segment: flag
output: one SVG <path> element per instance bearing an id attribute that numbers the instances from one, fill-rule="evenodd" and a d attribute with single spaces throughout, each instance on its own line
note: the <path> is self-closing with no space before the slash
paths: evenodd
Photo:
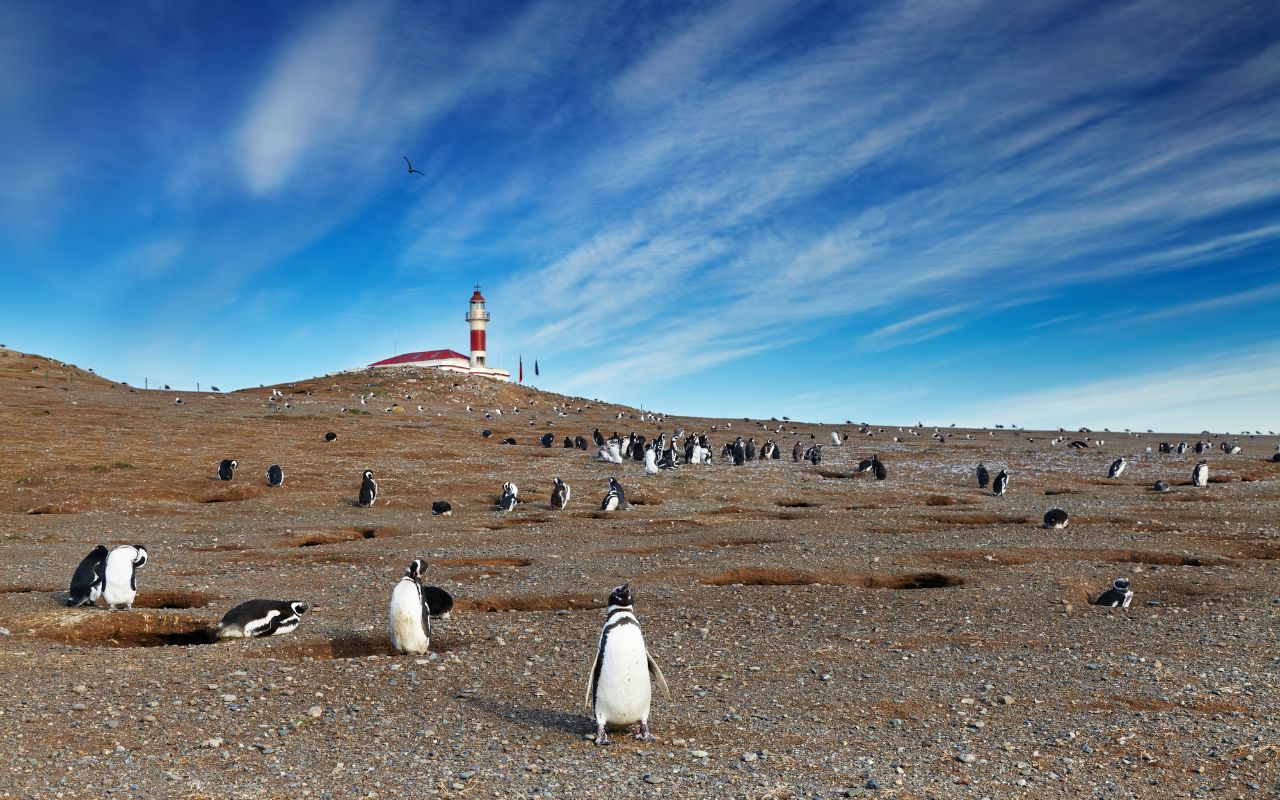
<path id="1" fill-rule="evenodd" d="M 523 373 L 522 354 L 519 358 L 519 375 L 518 379 L 520 383 L 523 383 Z"/>
<path id="2" fill-rule="evenodd" d="M 536 376 L 540 375 L 538 363 L 537 359 L 535 359 L 535 376 Z"/>

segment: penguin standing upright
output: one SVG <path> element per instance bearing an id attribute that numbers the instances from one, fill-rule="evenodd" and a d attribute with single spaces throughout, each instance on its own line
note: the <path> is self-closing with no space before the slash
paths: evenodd
<path id="1" fill-rule="evenodd" d="M 284 474 L 281 466 L 277 464 L 273 464 L 268 469 L 266 473 L 266 482 L 269 487 L 277 487 L 281 486 L 284 480 Z"/>
<path id="2" fill-rule="evenodd" d="M 802 441 L 797 441 L 794 446 L 792 452 L 793 462 L 801 462 L 805 449 Z"/>
<path id="3" fill-rule="evenodd" d="M 1003 496 L 1007 489 L 1009 478 L 1007 471 L 1002 469 L 995 478 L 993 485 L 993 495 L 997 497 Z"/>
<path id="4" fill-rule="evenodd" d="M 832 442 L 832 446 L 840 446 L 841 442 L 840 436 L 838 432 L 832 431 L 830 434 Z"/>
<path id="5" fill-rule="evenodd" d="M 297 627 L 308 608 L 306 604 L 296 601 L 284 601 L 264 599 L 252 599 L 238 604 L 226 613 L 215 628 L 215 636 L 220 639 L 265 637 L 289 632 Z"/>
<path id="6" fill-rule="evenodd" d="M 756 456 L 756 445 L 753 437 L 749 437 L 746 443 L 746 461 L 755 460 Z"/>
<path id="7" fill-rule="evenodd" d="M 982 463 L 977 464 L 976 472 L 977 484 L 980 489 L 984 489 L 988 488 L 990 480 L 990 474 L 988 468 Z"/>
<path id="8" fill-rule="evenodd" d="M 373 477 L 373 473 L 369 470 L 365 470 L 362 474 L 362 483 L 359 491 L 358 504 L 363 507 L 371 507 L 376 501 L 378 490 L 377 484 Z"/>
<path id="9" fill-rule="evenodd" d="M 1113 582 L 1112 587 L 1102 594 L 1094 601 L 1094 605 L 1125 608 L 1129 607 L 1133 597 L 1130 580 L 1121 576 Z"/>
<path id="10" fill-rule="evenodd" d="M 872 469 L 874 476 L 877 480 L 883 480 L 887 479 L 887 469 L 883 463 L 878 457 L 878 455 L 874 455 L 872 462 Z"/>
<path id="11" fill-rule="evenodd" d="M 100 544 L 82 559 L 73 574 L 66 603 L 67 607 L 74 607 L 94 604 L 102 596 L 105 585 L 105 572 L 109 549 Z"/>
<path id="12" fill-rule="evenodd" d="M 547 432 L 541 437 L 540 442 L 544 448 L 551 448 L 554 443 L 555 437 L 553 433 Z"/>
<path id="13" fill-rule="evenodd" d="M 137 569 L 147 563 L 148 557 L 146 549 L 141 545 L 121 545 L 111 550 L 106 559 L 104 573 L 104 585 L 102 596 L 108 608 L 114 610 L 118 607 L 131 608 L 137 593 L 136 578 Z"/>
<path id="14" fill-rule="evenodd" d="M 732 446 L 732 458 L 735 466 L 740 466 L 744 465 L 747 459 L 747 453 L 745 444 L 741 437 L 737 437 Z"/>
<path id="15" fill-rule="evenodd" d="M 1197 487 L 1205 487 L 1208 483 L 1209 473 L 1207 460 L 1201 459 L 1193 469 L 1192 478 L 1193 485 Z"/>
<path id="16" fill-rule="evenodd" d="M 235 470 L 238 466 L 238 462 L 233 459 L 222 459 L 217 466 L 217 476 L 219 480 L 225 481 L 229 481 L 233 479 Z"/>
<path id="17" fill-rule="evenodd" d="M 1124 457 L 1120 457 L 1113 462 L 1110 467 L 1108 473 L 1108 477 L 1113 479 L 1119 477 L 1125 470 L 1127 466 L 1127 462 Z"/>
<path id="18" fill-rule="evenodd" d="M 596 745 L 603 746 L 609 744 L 606 728 L 618 728 L 639 723 L 636 739 L 644 741 L 653 739 L 648 724 L 652 694 L 651 679 L 656 682 L 663 693 L 669 700 L 671 695 L 661 670 L 647 651 L 635 611 L 628 584 L 624 583 L 611 592 L 586 695 L 586 704 L 593 712 L 596 724 Z"/>
<path id="19" fill-rule="evenodd" d="M 646 446 L 644 453 L 644 471 L 646 475 L 654 475 L 658 473 L 659 469 L 656 460 L 653 446 Z"/>
<path id="20" fill-rule="evenodd" d="M 629 509 L 630 505 L 626 499 L 624 489 L 616 477 L 610 477 L 608 480 L 610 491 L 616 493 L 619 501 L 618 505 L 619 509 L 624 510 Z"/>
<path id="21" fill-rule="evenodd" d="M 415 559 L 410 564 L 393 590 L 390 607 L 390 635 L 393 646 L 398 652 L 419 654 L 428 652 L 431 638 L 430 607 L 423 593 L 421 577 L 426 565 L 422 559 Z"/>
<path id="22" fill-rule="evenodd" d="M 777 450 L 776 444 L 772 438 L 769 438 L 762 447 L 760 455 L 761 460 L 769 460 L 776 458 Z"/>
<path id="23" fill-rule="evenodd" d="M 518 486 L 511 482 L 504 482 L 503 487 L 502 494 L 499 501 L 499 509 L 506 512 L 512 511 L 518 503 Z"/>
<path id="24" fill-rule="evenodd" d="M 567 506 L 571 496 L 571 487 L 564 482 L 561 478 L 557 477 L 553 479 L 553 489 L 551 494 L 550 505 L 553 510 L 564 510 Z"/>

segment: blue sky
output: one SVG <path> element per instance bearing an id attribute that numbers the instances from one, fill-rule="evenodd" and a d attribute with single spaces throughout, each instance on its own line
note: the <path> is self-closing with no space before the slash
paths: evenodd
<path id="1" fill-rule="evenodd" d="M 0 342 L 92 367 L 108 377 L 237 388 L 351 368 L 406 350 L 466 346 L 465 301 L 477 281 L 490 301 L 490 360 L 540 359 L 544 388 L 682 413 L 866 421 L 1234 430 L 1280 428 L 1280 9 L 1270 3 L 833 2 L 482 2 L 223 3 L 7 3 L 0 6 Z M 403 154 L 427 175 L 407 175 Z"/>

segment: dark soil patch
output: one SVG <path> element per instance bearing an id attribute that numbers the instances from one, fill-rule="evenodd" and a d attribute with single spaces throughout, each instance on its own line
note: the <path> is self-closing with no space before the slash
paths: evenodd
<path id="1" fill-rule="evenodd" d="M 180 609 L 203 608 L 223 598 L 219 596 L 197 591 L 175 590 L 153 590 L 145 589 L 139 592 L 134 602 L 134 608 L 161 609 Z"/>
<path id="2" fill-rule="evenodd" d="M 776 502 L 776 505 L 785 508 L 810 508 L 821 507 L 822 504 L 814 502 L 802 500 L 781 500 Z"/>
<path id="3" fill-rule="evenodd" d="M 944 495 L 933 494 L 925 497 L 917 501 L 918 505 L 933 507 L 947 506 L 951 506 L 963 504 L 972 504 L 975 500 L 964 498 L 960 498 Z"/>
<path id="4" fill-rule="evenodd" d="M 844 471 L 825 468 L 820 468 L 815 470 L 817 474 L 823 477 L 834 479 L 851 479 L 859 477 L 859 473 L 850 471 Z"/>
<path id="5" fill-rule="evenodd" d="M 374 539 L 379 537 L 396 535 L 398 531 L 391 529 L 378 529 L 366 526 L 357 526 L 349 529 L 330 531 L 304 532 L 287 538 L 281 543 L 285 547 L 312 547 L 354 541 Z"/>
<path id="6" fill-rule="evenodd" d="M 257 496 L 261 492 L 257 487 L 242 485 L 240 486 L 235 486 L 217 494 L 207 496 L 201 501 L 205 503 L 238 502 L 248 500 Z"/>
<path id="7" fill-rule="evenodd" d="M 78 508 L 69 504 L 55 504 L 46 504 L 30 509 L 27 513 L 31 515 L 45 515 L 72 514 L 81 513 Z"/>
<path id="8" fill-rule="evenodd" d="M 527 567 L 535 563 L 532 559 L 499 557 L 488 558 L 434 559 L 429 561 L 429 566 L 455 567 L 460 566 L 501 567 Z"/>
<path id="9" fill-rule="evenodd" d="M 194 552 L 211 552 L 209 553 L 242 551 L 250 549 L 247 545 L 241 544 L 218 544 L 214 545 L 200 546 L 188 548 Z"/>
<path id="10" fill-rule="evenodd" d="M 702 579 L 702 584 L 714 586 L 742 585 L 747 586 L 814 585 L 837 585 L 858 586 L 871 589 L 886 589 L 908 590 L 930 588 L 942 588 L 963 585 L 963 579 L 934 572 L 926 572 L 897 576 L 864 575 L 835 571 L 813 571 L 776 568 L 740 568 Z"/>
<path id="11" fill-rule="evenodd" d="M 50 593 L 54 593 L 64 591 L 63 589 L 56 587 L 38 586 L 23 584 L 10 585 L 0 586 L 0 594 Z"/>
<path id="12" fill-rule="evenodd" d="M 1063 488 L 1051 488 L 1044 491 L 1044 496 L 1054 496 L 1075 494 L 1079 493 L 1077 489 Z"/>
<path id="13" fill-rule="evenodd" d="M 455 600 L 455 610 L 480 612 L 580 610 L 602 608 L 607 605 L 607 597 L 602 594 L 569 593 L 549 595 L 517 595 L 469 598 Z"/>
<path id="14" fill-rule="evenodd" d="M 545 524 L 550 522 L 550 518 L 546 516 L 537 516 L 533 517 L 504 517 L 484 524 L 483 528 L 487 530 L 496 531 L 524 525 L 532 525 Z"/>
<path id="15" fill-rule="evenodd" d="M 946 524 L 966 525 L 1026 524 L 1030 521 L 1030 517 L 1013 515 L 1002 515 L 991 513 L 965 513 L 967 514 L 941 515 L 930 517 L 933 521 Z"/>
<path id="16" fill-rule="evenodd" d="M 96 609 L 76 609 L 56 612 L 49 612 L 29 618 L 14 629 L 23 628 L 36 637 L 66 644 L 120 648 L 137 647 L 181 646 L 211 644 L 216 641 L 212 627 L 205 621 L 193 617 L 158 611 L 122 611 L 114 612 Z"/>

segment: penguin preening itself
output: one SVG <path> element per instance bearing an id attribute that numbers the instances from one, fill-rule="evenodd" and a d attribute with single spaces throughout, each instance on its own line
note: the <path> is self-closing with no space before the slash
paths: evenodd
<path id="1" fill-rule="evenodd" d="M 262 599 L 252 599 L 238 604 L 227 612 L 216 626 L 215 633 L 218 639 L 241 638 L 255 638 L 287 633 L 295 629 L 308 609 L 306 604 L 296 601 L 285 601 Z"/>
<path id="2" fill-rule="evenodd" d="M 609 744 L 606 728 L 618 728 L 640 723 L 635 739 L 645 741 L 653 739 L 648 724 L 652 694 L 651 679 L 656 682 L 666 698 L 670 699 L 671 695 L 664 676 L 653 658 L 648 654 L 627 582 L 611 592 L 586 695 L 586 704 L 593 712 L 597 728 L 595 744 L 601 746 Z"/>
<path id="3" fill-rule="evenodd" d="M 141 545 L 122 545 L 110 550 L 105 563 L 102 597 L 108 608 L 113 610 L 119 607 L 130 608 L 137 594 L 136 577 L 137 569 L 148 562 L 147 550 Z"/>
<path id="4" fill-rule="evenodd" d="M 1193 485 L 1197 487 L 1203 487 L 1207 486 L 1208 482 L 1209 473 L 1207 460 L 1201 459 L 1193 469 L 1192 478 Z"/>
<path id="5" fill-rule="evenodd" d="M 978 463 L 976 470 L 976 477 L 978 486 L 980 489 L 984 489 L 988 488 L 990 480 L 990 473 L 987 467 L 982 463 Z"/>
<path id="6" fill-rule="evenodd" d="M 431 509 L 433 515 L 452 515 L 452 505 L 447 501 L 439 500 L 441 501 L 433 501 Z"/>
<path id="7" fill-rule="evenodd" d="M 508 512 L 514 509 L 518 502 L 518 488 L 513 482 L 504 482 L 503 489 L 499 502 L 499 509 L 505 512 Z"/>
<path id="8" fill-rule="evenodd" d="M 550 505 L 553 510 L 564 510 L 568 505 L 571 495 L 571 487 L 560 478 L 557 477 L 553 479 L 553 487 L 550 500 Z"/>
<path id="9" fill-rule="evenodd" d="M 1125 470 L 1127 466 L 1127 462 L 1124 457 L 1120 457 L 1113 462 L 1110 467 L 1108 473 L 1108 477 L 1113 479 L 1119 477 Z"/>
<path id="10" fill-rule="evenodd" d="M 1002 469 L 996 477 L 993 483 L 992 492 L 994 496 L 998 497 L 1003 496 L 1007 489 L 1009 478 L 1007 471 Z"/>
<path id="11" fill-rule="evenodd" d="M 66 603 L 67 607 L 75 607 L 94 604 L 102 596 L 105 585 L 105 571 L 109 550 L 101 543 L 82 559 L 73 574 Z"/>
<path id="12" fill-rule="evenodd" d="M 390 607 L 390 635 L 393 646 L 398 652 L 420 654 L 428 652 L 431 638 L 430 607 L 423 593 L 421 577 L 426 565 L 422 559 L 415 559 L 410 564 L 393 590 Z"/>
<path id="13" fill-rule="evenodd" d="M 1067 512 L 1060 508 L 1054 508 L 1045 513 L 1044 517 L 1043 526 L 1046 529 L 1065 529 L 1069 523 L 1069 516 Z"/>
<path id="14" fill-rule="evenodd" d="M 1094 605 L 1125 608 L 1129 607 L 1133 597 L 1130 580 L 1121 576 L 1113 582 L 1112 587 L 1102 594 L 1094 601 Z"/>
<path id="15" fill-rule="evenodd" d="M 266 472 L 266 482 L 269 487 L 278 487 L 282 485 L 284 480 L 284 474 L 281 466 L 277 464 L 272 464 Z"/>
<path id="16" fill-rule="evenodd" d="M 217 466 L 217 476 L 219 480 L 225 481 L 229 481 L 233 479 L 235 470 L 238 466 L 238 462 L 233 459 L 222 459 Z"/>
<path id="17" fill-rule="evenodd" d="M 370 507 L 375 503 L 378 491 L 377 484 L 373 477 L 373 473 L 369 470 L 365 470 L 362 474 L 362 483 L 359 491 L 358 504 L 363 507 Z"/>

